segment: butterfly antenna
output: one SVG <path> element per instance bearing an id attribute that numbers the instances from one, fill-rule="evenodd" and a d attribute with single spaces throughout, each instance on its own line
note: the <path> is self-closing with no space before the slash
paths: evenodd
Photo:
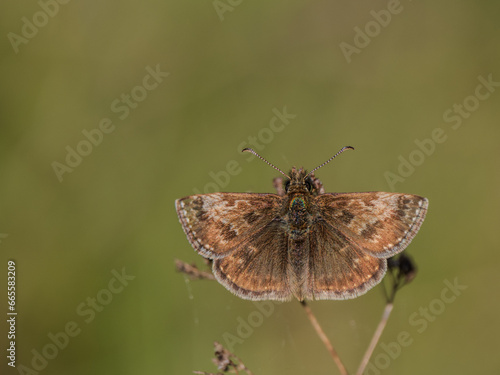
<path id="1" fill-rule="evenodd" d="M 328 163 L 340 154 L 345 151 L 349 149 L 355 150 L 354 149 L 354 147 L 350 146 L 345 146 L 333 156 L 325 162 L 312 170 L 304 177 L 304 180 L 311 174 L 315 171 L 322 167 Z"/>
<path id="2" fill-rule="evenodd" d="M 278 168 L 269 162 L 253 150 L 254 149 L 249 148 L 245 148 L 241 151 L 244 152 L 249 152 L 253 154 L 259 158 L 267 164 L 278 171 L 286 177 L 291 180 L 291 178 L 286 174 Z"/>

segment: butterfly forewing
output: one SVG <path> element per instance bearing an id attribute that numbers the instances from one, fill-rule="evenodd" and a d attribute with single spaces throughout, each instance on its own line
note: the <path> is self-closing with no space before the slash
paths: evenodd
<path id="1" fill-rule="evenodd" d="M 189 196 L 176 200 L 176 208 L 180 221 L 190 243 L 201 255 L 213 259 L 223 257 L 246 242 L 264 227 L 271 222 L 278 213 L 283 197 L 273 194 L 227 193 L 215 193 L 211 194 Z"/>
<path id="2" fill-rule="evenodd" d="M 316 216 L 329 223 L 360 248 L 376 257 L 385 258 L 395 255 L 405 249 L 416 234 L 424 219 L 427 209 L 428 203 L 427 199 L 419 196 L 406 194 L 378 192 L 360 193 L 321 194 L 315 200 L 317 209 Z"/>

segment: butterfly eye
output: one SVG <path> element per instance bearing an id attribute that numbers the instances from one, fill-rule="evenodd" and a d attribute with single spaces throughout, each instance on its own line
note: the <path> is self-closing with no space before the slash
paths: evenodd
<path id="1" fill-rule="evenodd" d="M 312 191 L 312 187 L 313 187 L 310 181 L 306 180 L 305 183 L 306 187 L 308 191 Z"/>
<path id="2" fill-rule="evenodd" d="M 285 184 L 285 191 L 288 192 L 290 184 L 290 180 L 287 180 Z"/>

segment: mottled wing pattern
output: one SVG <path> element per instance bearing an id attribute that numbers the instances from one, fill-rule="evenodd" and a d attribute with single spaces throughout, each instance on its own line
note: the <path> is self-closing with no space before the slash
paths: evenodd
<path id="1" fill-rule="evenodd" d="M 199 253 L 208 258 L 213 259 L 213 273 L 219 282 L 241 298 L 256 300 L 267 299 L 285 300 L 290 298 L 289 285 L 287 273 L 287 236 L 285 224 L 281 221 L 280 213 L 283 197 L 271 194 L 222 193 L 190 196 L 176 201 L 177 214 L 190 243 Z"/>
<path id="2" fill-rule="evenodd" d="M 215 193 L 211 194 L 189 196 L 176 200 L 176 210 L 183 229 L 191 245 L 203 256 L 212 259 L 223 257 L 246 242 L 257 231 L 269 224 L 278 213 L 283 198 L 273 194 L 229 193 Z"/>
<path id="3" fill-rule="evenodd" d="M 366 292 L 380 281 L 386 272 L 387 265 L 385 259 L 398 253 L 406 248 L 419 229 L 424 219 L 428 204 L 427 199 L 419 196 L 404 194 L 376 192 L 362 193 L 322 194 L 316 197 L 310 236 L 310 275 L 306 294 L 317 299 L 343 299 L 354 298 Z"/>
<path id="4" fill-rule="evenodd" d="M 358 245 L 347 237 L 340 231 L 322 219 L 317 219 L 310 230 L 309 277 L 305 294 L 307 299 L 347 299 L 354 298 L 365 293 L 381 280 L 387 270 L 386 260 L 376 258 L 363 251 Z"/>
<path id="5" fill-rule="evenodd" d="M 400 252 L 407 247 L 418 231 L 425 217 L 428 205 L 428 199 L 416 195 L 380 192 L 324 194 L 318 196 L 315 201 L 317 209 L 316 215 L 328 222 L 361 248 L 376 257 L 387 258 Z"/>
<path id="6" fill-rule="evenodd" d="M 213 264 L 213 272 L 217 280 L 228 289 L 241 298 L 253 300 L 291 300 L 292 294 L 287 270 L 288 264 L 288 235 L 283 223 L 276 219 L 252 235 L 245 243 L 223 258 L 215 260 Z"/>

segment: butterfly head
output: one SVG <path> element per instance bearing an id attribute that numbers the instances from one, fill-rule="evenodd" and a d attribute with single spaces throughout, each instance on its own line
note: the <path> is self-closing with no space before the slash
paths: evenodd
<path id="1" fill-rule="evenodd" d="M 350 149 L 354 150 L 354 148 L 350 146 L 346 146 L 325 162 L 307 173 L 303 168 L 298 169 L 294 166 L 290 172 L 290 175 L 285 174 L 284 172 L 266 160 L 252 149 L 248 148 L 243 149 L 242 152 L 250 152 L 278 171 L 287 178 L 284 185 L 285 193 L 301 193 L 305 194 L 309 193 L 316 195 L 324 193 L 324 190 L 320 180 L 314 177 L 314 171 L 322 167 L 346 150 Z"/>
<path id="2" fill-rule="evenodd" d="M 296 167 L 293 167 L 289 174 L 290 178 L 285 181 L 284 187 L 286 193 L 311 193 L 317 195 L 318 189 L 316 181 L 320 182 L 314 176 L 314 174 L 308 174 L 307 171 L 302 168 L 297 169 Z"/>

